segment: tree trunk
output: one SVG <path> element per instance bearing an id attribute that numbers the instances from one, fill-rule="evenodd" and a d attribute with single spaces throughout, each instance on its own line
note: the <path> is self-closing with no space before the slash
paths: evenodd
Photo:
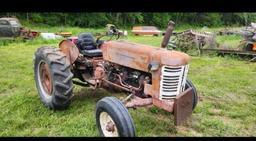
<path id="1" fill-rule="evenodd" d="M 27 22 L 29 23 L 29 13 L 26 13 Z"/>
<path id="2" fill-rule="evenodd" d="M 66 27 L 66 13 L 64 16 L 64 24 Z"/>

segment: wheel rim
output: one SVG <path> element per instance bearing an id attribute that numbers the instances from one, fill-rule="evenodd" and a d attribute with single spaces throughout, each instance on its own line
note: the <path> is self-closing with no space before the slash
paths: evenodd
<path id="1" fill-rule="evenodd" d="M 49 65 L 43 61 L 41 61 L 38 66 L 39 67 L 38 70 L 39 85 L 40 89 L 41 90 L 43 95 L 47 98 L 50 98 L 52 95 L 52 89 L 53 89 L 52 85 L 52 81 L 49 69 Z"/>
<path id="2" fill-rule="evenodd" d="M 99 117 L 101 129 L 105 137 L 118 137 L 118 131 L 114 121 L 113 120 L 107 112 L 102 112 L 100 115 L 100 119 Z"/>

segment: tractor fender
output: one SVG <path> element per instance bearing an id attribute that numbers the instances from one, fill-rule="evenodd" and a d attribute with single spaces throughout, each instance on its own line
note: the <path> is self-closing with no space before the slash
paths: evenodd
<path id="1" fill-rule="evenodd" d="M 79 51 L 75 44 L 72 42 L 66 39 L 64 40 L 63 40 L 59 43 L 59 47 L 61 51 L 62 52 L 66 55 L 68 60 L 69 60 L 70 64 L 73 64 L 75 62 L 79 55 Z"/>

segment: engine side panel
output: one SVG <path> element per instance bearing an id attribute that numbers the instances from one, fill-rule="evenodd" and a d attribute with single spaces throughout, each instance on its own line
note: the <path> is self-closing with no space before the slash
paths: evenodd
<path id="1" fill-rule="evenodd" d="M 173 66 L 186 65 L 190 61 L 190 57 L 187 54 L 175 51 L 169 51 L 165 49 L 154 47 L 141 44 L 127 42 L 125 41 L 110 41 L 104 43 L 101 48 L 103 52 L 103 59 L 120 65 L 143 71 L 148 72 L 148 67 L 149 65 L 152 61 L 157 62 L 161 65 L 169 65 Z"/>
<path id="2" fill-rule="evenodd" d="M 104 43 L 103 47 L 103 59 L 114 63 L 128 67 L 133 68 L 138 70 L 147 71 L 148 63 L 150 60 L 149 56 L 150 52 L 150 50 L 141 50 L 143 49 L 139 47 L 132 43 L 125 44 L 121 42 L 116 42 L 112 41 L 114 42 L 108 42 Z"/>

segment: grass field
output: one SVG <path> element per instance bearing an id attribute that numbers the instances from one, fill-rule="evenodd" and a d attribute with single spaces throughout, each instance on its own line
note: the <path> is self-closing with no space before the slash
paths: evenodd
<path id="1" fill-rule="evenodd" d="M 256 136 L 256 91 L 255 87 L 256 73 L 256 64 L 232 57 L 203 56 L 201 57 L 193 57 L 190 67 L 189 78 L 192 80 L 198 91 L 200 99 L 196 108 L 191 117 L 181 126 L 175 127 L 172 114 L 165 112 L 154 107 L 148 108 L 142 108 L 135 110 L 131 109 L 129 110 L 134 120 L 137 132 L 137 136 Z M 44 40 L 39 38 L 32 41 L 13 43 L 0 46 L 0 122 L 0 136 L 93 136 L 98 136 L 98 132 L 96 128 L 95 113 L 96 102 L 103 97 L 112 95 L 119 97 L 125 97 L 123 93 L 112 94 L 104 90 L 97 90 L 95 94 L 91 89 L 76 86 L 74 90 L 74 95 L 72 103 L 68 109 L 64 111 L 53 111 L 46 108 L 40 101 L 35 86 L 32 61 L 33 55 L 37 48 L 45 45 L 57 47 L 59 40 Z M 137 37 L 129 36 L 127 40 L 156 46 L 160 45 L 162 37 Z M 228 38 L 224 37 L 218 41 L 233 44 L 233 42 L 238 41 L 237 37 Z M 85 31 L 90 31 L 97 32 L 93 29 L 69 28 L 74 34 Z M 54 28 L 46 29 L 40 28 L 41 30 L 55 32 L 60 29 Z"/>

